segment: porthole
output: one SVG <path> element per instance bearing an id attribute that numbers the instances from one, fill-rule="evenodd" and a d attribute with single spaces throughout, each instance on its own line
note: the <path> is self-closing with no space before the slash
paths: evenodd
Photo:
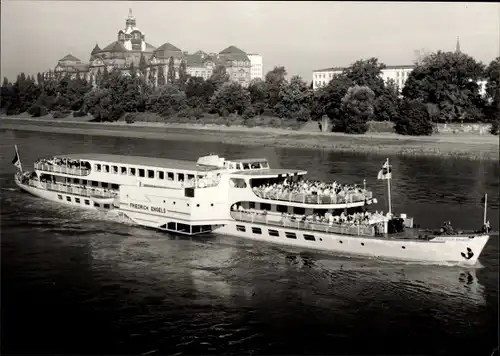
<path id="1" fill-rule="evenodd" d="M 362 241 L 361 245 L 364 246 L 364 243 Z"/>
<path id="2" fill-rule="evenodd" d="M 200 207 L 200 204 L 195 205 L 198 207 Z"/>
<path id="3" fill-rule="evenodd" d="M 214 205 L 212 202 L 211 204 L 212 208 Z"/>
<path id="4" fill-rule="evenodd" d="M 402 245 L 402 249 L 405 249 L 407 247 L 403 246 Z"/>
<path id="5" fill-rule="evenodd" d="M 344 242 L 342 240 L 338 240 L 340 241 L 338 242 L 342 244 Z"/>
<path id="6" fill-rule="evenodd" d="M 323 239 L 321 238 L 318 239 L 321 241 L 323 241 Z"/>

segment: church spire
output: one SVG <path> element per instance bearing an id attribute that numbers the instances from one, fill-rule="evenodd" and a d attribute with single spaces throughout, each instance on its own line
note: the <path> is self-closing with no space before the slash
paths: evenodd
<path id="1" fill-rule="evenodd" d="M 132 14 L 132 10 L 133 9 L 129 8 L 129 12 L 128 16 L 126 20 L 126 27 L 135 27 L 136 25 L 136 20 L 134 16 Z"/>
<path id="2" fill-rule="evenodd" d="M 459 38 L 457 35 L 457 40 L 455 53 L 461 53 L 460 46 Z"/>

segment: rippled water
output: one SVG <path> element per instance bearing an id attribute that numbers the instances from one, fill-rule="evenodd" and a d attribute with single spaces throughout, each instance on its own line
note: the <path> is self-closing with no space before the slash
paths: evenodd
<path id="1" fill-rule="evenodd" d="M 22 132 L 2 131 L 0 135 L 2 298 L 2 353 L 126 354 L 321 354 L 490 355 L 498 344 L 498 236 L 492 236 L 480 259 L 480 267 L 470 268 L 389 263 L 303 251 L 225 236 L 183 237 L 115 222 L 112 217 L 51 203 L 19 192 L 13 183 L 13 144 L 18 143 L 23 164 L 28 168 L 38 156 L 85 152 L 116 153 L 190 159 L 215 150 L 227 157 L 267 157 L 273 167 L 306 168 L 312 178 L 362 183 L 363 177 L 379 199 L 378 209 L 386 209 L 384 182 L 376 181 L 376 174 L 385 157 L 344 155 L 319 151 L 246 147 L 201 143 L 189 143 Z M 498 229 L 499 162 L 492 162 L 390 157 L 393 168 L 393 206 L 395 211 L 409 213 L 423 226 L 436 226 L 449 219 L 455 226 L 468 229 L 481 227 L 483 213 L 480 200 L 484 192 L 488 192 L 489 218 L 494 228 Z"/>

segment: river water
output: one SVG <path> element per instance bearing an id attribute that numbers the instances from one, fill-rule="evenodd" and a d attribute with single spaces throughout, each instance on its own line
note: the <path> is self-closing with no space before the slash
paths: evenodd
<path id="1" fill-rule="evenodd" d="M 29 169 L 38 157 L 58 154 L 91 152 L 153 156 L 194 160 L 201 155 L 214 151 L 226 157 L 267 157 L 272 167 L 307 169 L 312 179 L 362 183 L 364 177 L 378 199 L 377 209 L 387 211 L 385 181 L 376 181 L 376 175 L 385 158 L 377 155 L 350 155 L 320 151 L 226 145 L 211 143 L 178 142 L 3 130 L 0 134 L 2 333 L 2 353 L 115 354 L 295 354 L 491 355 L 498 344 L 498 236 L 491 237 L 476 268 L 392 263 L 301 251 L 226 236 L 182 237 L 119 223 L 97 213 L 66 207 L 24 194 L 15 189 L 11 161 L 14 154 L 13 145 L 17 142 L 24 167 Z M 498 230 L 499 162 L 426 158 L 390 157 L 393 168 L 392 194 L 393 210 L 413 216 L 421 226 L 435 227 L 450 219 L 455 227 L 474 230 L 483 224 L 482 194 L 488 193 L 488 216 L 494 229 Z"/>

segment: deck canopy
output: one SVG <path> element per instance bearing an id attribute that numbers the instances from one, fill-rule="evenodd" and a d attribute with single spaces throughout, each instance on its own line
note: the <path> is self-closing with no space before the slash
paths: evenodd
<path id="1" fill-rule="evenodd" d="M 92 161 L 118 165 L 123 164 L 127 165 L 140 166 L 168 169 L 205 172 L 221 169 L 214 166 L 199 166 L 196 162 L 163 158 L 124 155 L 100 154 L 85 153 L 83 154 L 78 154 L 60 155 L 56 158 L 86 161 Z"/>
<path id="2" fill-rule="evenodd" d="M 257 178 L 285 178 L 288 176 L 295 176 L 304 175 L 308 172 L 303 170 L 279 169 L 260 169 L 258 170 L 250 170 L 238 171 L 231 173 L 231 177 L 242 178 L 246 177 Z"/>

